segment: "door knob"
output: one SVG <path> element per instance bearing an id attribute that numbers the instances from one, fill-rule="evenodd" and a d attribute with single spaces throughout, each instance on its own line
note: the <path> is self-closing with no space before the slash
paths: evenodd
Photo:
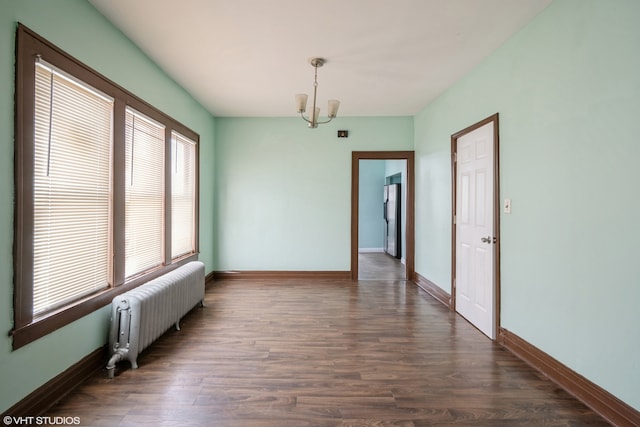
<path id="1" fill-rule="evenodd" d="M 481 242 L 486 243 L 490 243 L 492 242 L 492 238 L 490 236 L 488 237 L 483 237 L 481 238 Z"/>

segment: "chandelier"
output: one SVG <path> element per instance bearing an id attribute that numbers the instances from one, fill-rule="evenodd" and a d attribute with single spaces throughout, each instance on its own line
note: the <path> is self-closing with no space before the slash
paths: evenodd
<path id="1" fill-rule="evenodd" d="M 309 59 L 310 64 L 314 67 L 315 71 L 313 90 L 313 106 L 307 119 L 304 115 L 308 98 L 308 94 L 298 94 L 295 96 L 297 108 L 297 111 L 300 115 L 308 124 L 309 128 L 317 128 L 319 124 L 324 124 L 329 122 L 337 116 L 337 112 L 340 104 L 340 101 L 333 99 L 328 101 L 328 120 L 322 121 L 318 121 L 320 112 L 320 108 L 316 107 L 317 81 L 317 72 L 318 68 L 323 66 L 326 61 L 324 58 L 315 57 Z"/>

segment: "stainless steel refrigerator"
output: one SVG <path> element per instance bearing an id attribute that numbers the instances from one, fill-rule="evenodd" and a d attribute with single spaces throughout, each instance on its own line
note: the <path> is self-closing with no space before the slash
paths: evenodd
<path id="1" fill-rule="evenodd" d="M 384 212 L 385 228 L 384 251 L 388 254 L 397 258 L 401 258 L 401 244 L 400 211 L 400 184 L 390 184 L 384 186 Z"/>

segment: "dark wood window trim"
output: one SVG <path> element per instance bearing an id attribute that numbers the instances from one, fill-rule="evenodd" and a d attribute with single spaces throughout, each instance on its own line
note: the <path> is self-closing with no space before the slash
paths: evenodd
<path id="1" fill-rule="evenodd" d="M 15 126 L 15 165 L 14 172 L 15 192 L 14 227 L 14 327 L 10 334 L 13 338 L 13 350 L 19 348 L 110 303 L 113 297 L 136 287 L 177 267 L 197 258 L 199 245 L 198 238 L 198 199 L 199 191 L 198 172 L 196 169 L 195 235 L 195 251 L 178 259 L 171 259 L 171 193 L 169 168 L 166 166 L 165 223 L 165 257 L 163 266 L 127 281 L 124 277 L 124 174 L 124 110 L 128 106 L 166 125 L 166 153 L 170 153 L 171 131 L 175 131 L 196 142 L 196 165 L 199 165 L 199 135 L 56 47 L 23 25 L 18 23 L 16 41 Z M 114 98 L 113 135 L 113 187 L 112 216 L 113 276 L 111 288 L 34 319 L 32 314 L 33 276 L 33 182 L 34 96 L 35 57 L 39 57 L 93 87 Z"/>

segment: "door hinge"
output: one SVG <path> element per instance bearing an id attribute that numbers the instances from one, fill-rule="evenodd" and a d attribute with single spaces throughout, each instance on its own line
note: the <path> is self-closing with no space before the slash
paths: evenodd
<path id="1" fill-rule="evenodd" d="M 453 159 L 454 163 L 457 162 L 457 152 L 454 152 L 453 155 Z"/>
<path id="2" fill-rule="evenodd" d="M 457 217 L 455 214 L 453 217 L 453 223 L 454 225 L 457 224 Z"/>

